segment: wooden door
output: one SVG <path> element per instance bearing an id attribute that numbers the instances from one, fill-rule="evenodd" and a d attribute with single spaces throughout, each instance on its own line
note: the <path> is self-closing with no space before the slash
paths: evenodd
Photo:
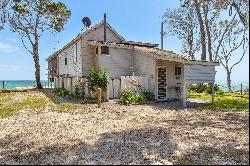
<path id="1" fill-rule="evenodd" d="M 158 90 L 157 94 L 158 98 L 158 100 L 166 100 L 167 98 L 167 68 L 165 67 L 158 67 L 157 71 L 158 73 L 158 85 L 157 83 Z"/>

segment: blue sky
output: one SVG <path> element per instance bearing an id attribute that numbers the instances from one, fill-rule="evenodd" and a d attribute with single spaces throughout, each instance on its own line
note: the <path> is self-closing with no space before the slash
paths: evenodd
<path id="1" fill-rule="evenodd" d="M 108 21 L 111 26 L 127 40 L 141 41 L 143 42 L 160 43 L 160 28 L 161 16 L 163 15 L 167 8 L 179 7 L 179 0 L 173 1 L 167 0 L 128 0 L 124 1 L 120 0 L 62 0 L 71 11 L 72 15 L 65 27 L 65 29 L 62 33 L 56 34 L 52 34 L 49 32 L 44 33 L 44 34 L 40 41 L 40 49 L 41 79 L 46 80 L 47 64 L 45 60 L 48 56 L 54 52 L 54 45 L 57 51 L 77 35 L 83 27 L 81 20 L 84 16 L 88 16 L 92 20 L 92 25 L 96 24 L 102 20 L 104 12 L 106 12 Z M 32 57 L 22 46 L 17 34 L 9 31 L 7 26 L 4 30 L 0 31 L 0 80 L 34 80 L 34 63 Z M 247 54 L 242 63 L 234 69 L 232 76 L 232 80 L 237 82 L 240 81 L 249 81 L 249 54 Z M 176 37 L 168 36 L 164 39 L 164 49 L 180 53 L 181 48 L 181 42 Z M 226 81 L 226 73 L 222 66 L 216 68 L 217 72 L 216 79 L 217 82 Z M 59 44 L 53 44 L 55 41 L 59 41 Z"/>

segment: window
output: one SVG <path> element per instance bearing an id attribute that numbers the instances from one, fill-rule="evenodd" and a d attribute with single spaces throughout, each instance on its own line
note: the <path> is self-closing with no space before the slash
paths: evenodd
<path id="1" fill-rule="evenodd" d="M 96 47 L 96 55 L 98 55 L 98 47 Z"/>
<path id="2" fill-rule="evenodd" d="M 102 46 L 101 49 L 101 54 L 104 54 L 109 55 L 109 47 L 106 46 Z"/>
<path id="3" fill-rule="evenodd" d="M 181 67 L 176 66 L 175 69 L 175 74 L 176 76 L 180 76 L 181 74 Z"/>
<path id="4" fill-rule="evenodd" d="M 65 58 L 65 65 L 67 65 L 67 58 Z"/>
<path id="5" fill-rule="evenodd" d="M 75 44 L 73 48 L 73 62 L 76 63 L 77 61 L 77 44 Z"/>

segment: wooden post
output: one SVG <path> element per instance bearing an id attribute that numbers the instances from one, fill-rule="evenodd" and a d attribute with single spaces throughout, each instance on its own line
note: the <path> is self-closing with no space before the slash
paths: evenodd
<path id="1" fill-rule="evenodd" d="M 185 81 L 183 83 L 183 91 L 182 95 L 183 99 L 183 107 L 184 107 L 188 106 L 186 104 L 186 97 L 187 87 Z"/>
<path id="2" fill-rule="evenodd" d="M 106 89 L 106 93 L 105 98 L 106 96 L 106 101 L 109 101 L 109 92 L 110 88 L 109 90 L 109 83 L 107 87 Z M 108 80 L 110 84 L 110 82 L 111 80 L 108 76 Z"/>
<path id="3" fill-rule="evenodd" d="M 52 76 L 51 81 L 51 86 L 50 84 L 51 88 L 52 90 L 52 86 L 53 82 L 52 82 L 54 78 Z"/>
<path id="4" fill-rule="evenodd" d="M 98 104 L 98 108 L 102 107 L 101 106 L 101 101 L 102 93 L 102 89 L 101 88 L 97 88 L 97 96 Z"/>
<path id="5" fill-rule="evenodd" d="M 214 83 L 211 84 L 212 92 L 212 103 L 214 103 Z"/>
<path id="6" fill-rule="evenodd" d="M 186 95 L 187 89 L 187 85 L 185 77 L 185 71 L 186 67 L 184 63 L 183 70 L 184 68 L 183 73 L 183 90 L 182 94 L 183 102 L 183 107 L 184 107 L 188 106 L 186 104 L 186 97 L 187 93 Z"/>

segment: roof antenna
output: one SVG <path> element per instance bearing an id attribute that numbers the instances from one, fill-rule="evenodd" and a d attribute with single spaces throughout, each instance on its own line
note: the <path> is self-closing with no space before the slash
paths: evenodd
<path id="1" fill-rule="evenodd" d="M 163 50 L 163 39 L 164 35 L 163 28 L 164 22 L 161 22 L 161 50 Z"/>
<path id="2" fill-rule="evenodd" d="M 106 13 L 104 13 L 104 42 L 106 42 L 106 25 L 107 27 L 106 22 Z"/>
<path id="3" fill-rule="evenodd" d="M 91 25 L 91 21 L 89 17 L 84 17 L 82 20 L 82 22 L 84 26 L 86 29 L 90 27 Z M 83 29 L 82 28 L 82 30 L 83 30 Z"/>

